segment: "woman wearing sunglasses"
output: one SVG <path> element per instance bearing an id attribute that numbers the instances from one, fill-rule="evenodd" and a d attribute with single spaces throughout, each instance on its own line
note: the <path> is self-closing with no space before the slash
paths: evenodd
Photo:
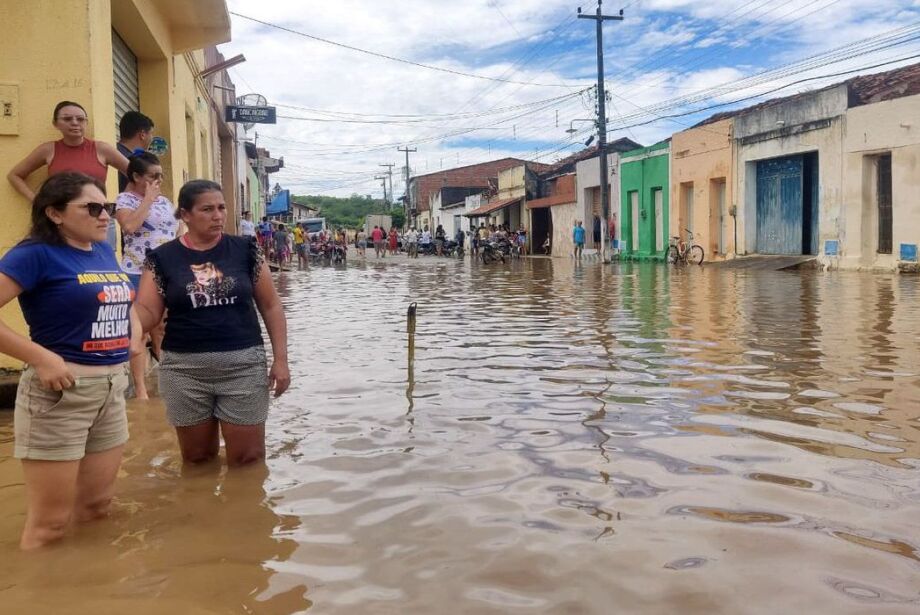
<path id="1" fill-rule="evenodd" d="M 36 195 L 27 182 L 28 177 L 43 166 L 47 166 L 48 177 L 64 172 L 78 172 L 90 176 L 105 185 L 109 165 L 120 172 L 125 173 L 129 162 L 113 145 L 87 138 L 85 134 L 88 123 L 88 116 L 84 108 L 78 103 L 70 101 L 61 101 L 54 108 L 52 124 L 61 134 L 61 139 L 42 143 L 12 169 L 7 176 L 11 186 L 31 203 Z M 115 230 L 113 222 L 109 228 L 106 240 L 115 247 Z"/>
<path id="2" fill-rule="evenodd" d="M 102 185 L 92 177 L 77 173 L 63 173 L 48 178 L 33 200 L 30 235 L 0 258 L 0 307 L 17 298 L 30 330 L 30 338 L 22 337 L 0 321 L 0 351 L 27 364 L 19 382 L 14 415 L 14 456 L 22 460 L 28 508 L 20 545 L 24 550 L 39 547 L 62 537 L 72 521 L 87 521 L 107 515 L 123 447 L 128 437 L 124 395 L 128 382 L 128 363 L 131 344 L 134 289 L 104 237 L 115 204 L 106 203 Z M 139 322 L 132 329 L 140 334 Z"/>
<path id="3" fill-rule="evenodd" d="M 121 227 L 124 244 L 122 264 L 122 269 L 130 278 L 135 288 L 139 288 L 143 264 L 147 253 L 172 240 L 176 237 L 178 223 L 175 217 L 175 209 L 171 202 L 161 194 L 162 168 L 158 159 L 154 154 L 145 152 L 130 157 L 127 171 L 128 183 L 125 190 L 116 199 L 116 210 L 115 217 Z M 148 399 L 145 378 L 147 363 L 146 353 L 141 353 L 131 359 L 131 367 L 136 399 Z M 162 339 L 162 328 L 158 327 L 151 331 L 155 352 L 159 354 L 159 343 Z"/>

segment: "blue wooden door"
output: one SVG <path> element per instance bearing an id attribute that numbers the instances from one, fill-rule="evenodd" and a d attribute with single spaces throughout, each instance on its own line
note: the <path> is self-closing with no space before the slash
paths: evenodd
<path id="1" fill-rule="evenodd" d="M 787 157 L 757 162 L 757 237 L 756 252 L 763 254 L 802 254 L 803 240 L 803 165 L 804 161 L 802 156 Z"/>

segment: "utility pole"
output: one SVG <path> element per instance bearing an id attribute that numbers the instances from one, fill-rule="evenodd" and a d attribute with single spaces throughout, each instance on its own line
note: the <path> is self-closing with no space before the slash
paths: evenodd
<path id="1" fill-rule="evenodd" d="M 387 176 L 383 176 L 375 176 L 374 180 L 381 180 L 383 189 L 384 201 L 388 206 L 389 202 L 387 188 Z"/>
<path id="2" fill-rule="evenodd" d="M 604 263 L 608 263 L 605 240 L 608 226 L 609 210 L 607 145 L 606 124 L 606 94 L 604 76 L 603 21 L 622 21 L 624 17 L 622 8 L 617 16 L 602 15 L 602 0 L 598 0 L 597 9 L 594 15 L 582 14 L 579 6 L 577 17 L 581 19 L 591 19 L 596 21 L 597 70 L 598 74 L 597 92 L 598 112 L 598 146 L 600 177 L 600 196 L 602 208 L 601 231 L 601 258 Z"/>
<path id="3" fill-rule="evenodd" d="M 389 199 L 387 202 L 387 206 L 389 210 L 394 195 L 393 193 L 392 180 L 393 168 L 395 165 L 395 163 L 389 163 L 387 164 L 380 164 L 377 166 L 385 167 L 388 169 L 386 173 L 387 173 L 389 180 Z"/>
<path id="4" fill-rule="evenodd" d="M 409 191 L 410 181 L 409 152 L 417 152 L 417 148 L 410 148 L 407 147 L 403 148 L 397 148 L 398 151 L 405 153 L 406 164 L 405 165 L 405 199 L 404 203 L 406 224 L 411 225 L 412 221 L 410 213 L 410 189 Z"/>

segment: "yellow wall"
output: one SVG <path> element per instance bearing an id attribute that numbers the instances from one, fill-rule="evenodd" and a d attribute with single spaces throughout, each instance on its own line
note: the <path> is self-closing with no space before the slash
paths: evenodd
<path id="1" fill-rule="evenodd" d="M 33 0 L 0 2 L 0 20 L 5 34 L 0 39 L 0 86 L 11 84 L 18 86 L 18 135 L 0 134 L 0 194 L 4 223 L 0 229 L 0 252 L 5 252 L 23 237 L 28 230 L 29 206 L 4 179 L 9 169 L 41 142 L 59 139 L 61 134 L 51 125 L 51 113 L 58 100 L 72 100 L 84 105 L 90 118 L 86 136 L 113 144 L 117 138 L 115 128 L 111 31 L 114 27 L 138 57 L 141 111 L 150 116 L 156 124 L 155 133 L 169 141 L 169 151 L 163 159 L 165 173 L 164 192 L 172 201 L 191 167 L 199 169 L 198 177 L 214 178 L 211 144 L 215 141 L 208 95 L 201 80 L 194 77 L 205 64 L 202 51 L 173 55 L 170 17 L 160 11 L 169 4 L 152 0 Z M 26 328 L 15 302 L 0 310 L 0 318 L 25 335 Z M 186 113 L 191 117 L 193 161 L 189 161 L 186 130 Z M 110 197 L 117 192 L 117 173 L 110 169 L 107 187 Z M 47 175 L 43 168 L 29 178 L 30 185 L 37 188 Z M 19 361 L 0 355 L 0 367 L 19 368 Z"/>
<path id="2" fill-rule="evenodd" d="M 500 172 L 498 178 L 498 193 L 494 200 L 525 197 L 526 193 L 526 165 L 521 165 Z M 507 223 L 513 230 L 523 223 L 529 234 L 530 228 L 530 216 L 526 213 L 523 203 L 495 212 L 488 219 L 488 224 L 494 224 Z"/>
<path id="3" fill-rule="evenodd" d="M 732 120 L 724 120 L 704 126 L 677 133 L 672 136 L 671 199 L 670 236 L 680 236 L 686 240 L 685 229 L 690 227 L 687 212 L 688 191 L 692 190 L 692 229 L 695 243 L 703 247 L 707 260 L 720 260 L 734 253 L 734 231 L 732 218 L 728 215 L 720 216 L 716 186 L 712 180 L 725 179 L 725 212 L 734 204 L 734 195 Z M 720 224 L 724 243 L 723 254 L 718 252 Z"/>
<path id="4" fill-rule="evenodd" d="M 525 195 L 525 165 L 521 165 L 500 172 L 498 178 L 498 193 L 495 199 L 500 200 L 522 197 Z"/>

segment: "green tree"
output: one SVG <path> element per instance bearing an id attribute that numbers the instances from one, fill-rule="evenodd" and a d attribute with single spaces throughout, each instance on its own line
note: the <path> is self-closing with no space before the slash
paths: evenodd
<path id="1" fill-rule="evenodd" d="M 387 209 L 386 203 L 380 199 L 370 199 L 363 195 L 353 194 L 346 198 L 315 195 L 293 195 L 292 200 L 297 203 L 306 205 L 320 210 L 318 216 L 325 218 L 328 226 L 334 228 L 340 227 L 349 228 L 355 228 L 363 226 L 365 217 L 370 214 L 384 214 L 393 216 L 394 223 L 400 229 L 404 221 L 403 211 L 395 207 L 391 210 Z"/>

